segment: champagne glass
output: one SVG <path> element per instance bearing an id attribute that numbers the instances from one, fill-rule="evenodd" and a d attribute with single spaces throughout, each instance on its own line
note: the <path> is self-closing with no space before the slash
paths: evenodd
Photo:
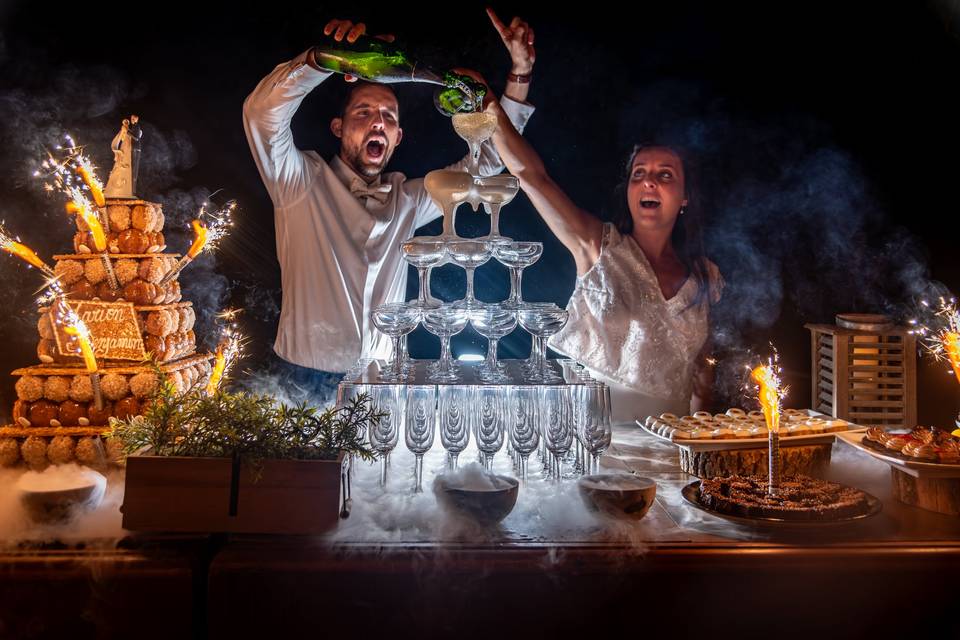
<path id="1" fill-rule="evenodd" d="M 449 342 L 451 337 L 462 331 L 465 327 L 469 318 L 467 310 L 453 305 L 445 304 L 437 308 L 423 310 L 422 319 L 425 330 L 439 337 L 441 341 L 441 358 L 429 371 L 431 380 L 442 382 L 457 382 L 459 378 L 450 354 Z"/>
<path id="2" fill-rule="evenodd" d="M 581 399 L 579 409 L 582 413 L 578 425 L 580 439 L 586 451 L 590 456 L 588 474 L 599 473 L 599 461 L 602 454 L 609 446 L 612 436 L 611 411 L 609 387 L 596 381 L 578 386 Z"/>
<path id="3" fill-rule="evenodd" d="M 384 334 L 391 338 L 393 345 L 392 363 L 383 370 L 383 380 L 397 382 L 403 377 L 400 339 L 414 330 L 420 320 L 420 310 L 405 303 L 384 303 L 375 308 L 372 314 L 372 320 L 375 327 Z"/>
<path id="4" fill-rule="evenodd" d="M 507 387 L 503 385 L 481 385 L 474 388 L 473 431 L 475 440 L 480 453 L 483 466 L 486 470 L 491 471 L 495 454 L 502 448 L 505 438 L 506 424 L 509 416 Z"/>
<path id="5" fill-rule="evenodd" d="M 486 358 L 483 364 L 479 369 L 479 376 L 483 382 L 507 382 L 510 378 L 506 374 L 506 367 L 499 362 L 497 356 L 498 341 L 512 332 L 517 327 L 517 313 L 511 309 L 504 309 L 499 305 L 493 304 L 491 305 L 483 305 L 471 311 L 470 320 L 475 330 L 482 336 L 488 339 L 488 346 Z"/>
<path id="6" fill-rule="evenodd" d="M 501 235 L 499 231 L 499 217 L 501 208 L 511 202 L 519 191 L 520 185 L 519 180 L 514 176 L 507 174 L 501 174 L 493 176 L 479 177 L 474 181 L 474 189 L 485 210 L 490 216 L 490 233 L 482 238 L 490 242 L 512 242 L 512 240 Z"/>
<path id="7" fill-rule="evenodd" d="M 511 279 L 511 293 L 504 305 L 514 308 L 519 308 L 523 303 L 521 292 L 522 286 L 522 275 L 523 269 L 535 263 L 543 253 L 543 243 L 535 242 L 512 242 L 510 243 L 493 243 L 493 254 L 495 258 L 510 269 Z"/>
<path id="8" fill-rule="evenodd" d="M 491 258 L 491 245 L 483 240 L 473 239 L 464 239 L 447 242 L 447 251 L 451 262 L 465 269 L 467 280 L 466 295 L 461 305 L 469 309 L 476 308 L 479 304 L 474 295 L 474 273 L 476 268 L 486 263 Z"/>
<path id="9" fill-rule="evenodd" d="M 543 436 L 545 446 L 550 455 L 551 475 L 558 480 L 562 479 L 562 462 L 572 444 L 574 435 L 573 412 L 573 400 L 570 386 L 558 385 L 541 387 L 541 393 Z"/>
<path id="10" fill-rule="evenodd" d="M 431 197 L 443 213 L 443 230 L 438 239 L 448 240 L 457 238 L 455 227 L 455 214 L 458 206 L 472 197 L 474 177 L 465 171 L 443 169 L 429 172 L 424 179 L 424 186 Z"/>
<path id="11" fill-rule="evenodd" d="M 513 450 L 518 459 L 521 480 L 526 484 L 528 460 L 530 454 L 537 449 L 540 437 L 540 403 L 538 387 L 531 385 L 519 385 L 511 387 L 509 392 L 510 414 L 509 420 L 510 432 L 510 442 Z"/>
<path id="12" fill-rule="evenodd" d="M 434 385 L 412 385 L 407 388 L 405 418 L 405 441 L 407 448 L 415 455 L 415 493 L 422 492 L 423 456 L 432 448 L 434 441 L 436 413 L 436 393 Z"/>
<path id="13" fill-rule="evenodd" d="M 417 306 L 422 309 L 439 307 L 440 303 L 431 296 L 429 286 L 429 275 L 432 268 L 443 263 L 447 256 L 445 242 L 437 240 L 420 238 L 410 239 L 401 243 L 400 250 L 405 260 L 417 269 L 419 281 L 419 291 Z"/>
<path id="14" fill-rule="evenodd" d="M 552 303 L 523 303 L 518 312 L 518 320 L 520 325 L 531 334 L 532 338 L 530 359 L 524 365 L 523 369 L 531 381 L 542 382 L 547 380 L 544 374 L 544 367 L 542 363 L 545 353 L 544 334 L 553 330 L 557 318 L 556 313 L 567 313 Z"/>
<path id="15" fill-rule="evenodd" d="M 469 173 L 473 176 L 479 176 L 479 161 L 482 143 L 490 138 L 497 128 L 497 116 L 490 112 L 477 111 L 465 113 L 457 113 L 452 116 L 452 122 L 454 129 L 459 136 L 469 144 Z"/>
<path id="16" fill-rule="evenodd" d="M 444 385 L 439 388 L 438 411 L 441 443 L 448 455 L 448 466 L 452 471 L 457 469 L 458 456 L 466 447 L 469 442 L 471 411 L 471 393 L 472 387 L 464 386 Z"/>
<path id="17" fill-rule="evenodd" d="M 402 416 L 402 406 L 400 400 L 400 385 L 375 385 L 372 394 L 372 407 L 374 411 L 384 414 L 372 424 L 369 433 L 370 446 L 379 454 L 381 462 L 380 487 L 386 487 L 387 478 L 388 456 L 395 447 L 399 438 L 399 427 Z"/>

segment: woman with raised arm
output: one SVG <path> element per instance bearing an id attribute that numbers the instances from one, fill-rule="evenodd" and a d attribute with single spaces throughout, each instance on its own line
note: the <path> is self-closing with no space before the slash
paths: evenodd
<path id="1" fill-rule="evenodd" d="M 493 140 L 507 169 L 520 180 L 521 187 L 550 228 L 575 258 L 577 282 L 567 307 L 570 319 L 564 329 L 549 340 L 549 347 L 582 363 L 598 378 L 611 386 L 614 421 L 625 422 L 667 412 L 681 415 L 708 407 L 714 376 L 706 360 L 709 353 L 709 309 L 720 297 L 723 282 L 717 267 L 705 257 L 702 238 L 703 217 L 688 179 L 689 164 L 676 148 L 656 145 L 636 146 L 630 155 L 623 181 L 618 188 L 619 209 L 611 222 L 605 222 L 576 205 L 551 178 L 537 152 L 516 131 L 495 102 L 489 108 L 498 113 L 499 126 Z"/>

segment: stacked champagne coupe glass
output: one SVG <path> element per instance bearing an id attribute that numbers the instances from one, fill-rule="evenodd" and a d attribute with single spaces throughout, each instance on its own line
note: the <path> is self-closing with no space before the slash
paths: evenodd
<path id="1" fill-rule="evenodd" d="M 610 443 L 610 391 L 572 360 L 552 361 L 546 357 L 546 340 L 565 326 L 568 312 L 551 303 L 531 303 L 522 299 L 522 272 L 540 258 L 544 247 L 538 242 L 517 242 L 498 233 L 500 208 L 512 201 L 519 189 L 519 181 L 512 175 L 479 176 L 480 145 L 495 132 L 496 117 L 483 111 L 453 115 L 453 128 L 470 146 L 468 170 L 435 170 L 425 176 L 425 188 L 443 213 L 443 232 L 438 236 L 414 236 L 398 246 L 405 260 L 418 270 L 419 294 L 414 302 L 382 304 L 372 312 L 373 325 L 394 342 L 391 361 L 361 360 L 340 384 L 338 403 L 366 392 L 377 410 L 386 416 L 368 430 L 371 446 L 381 458 L 381 485 L 385 487 L 390 453 L 402 440 L 415 459 L 413 491 L 422 491 L 423 458 L 438 439 L 446 452 L 448 469 L 456 469 L 462 454 L 473 439 L 480 464 L 492 471 L 495 455 L 506 450 L 519 477 L 526 483 L 532 453 L 541 461 L 541 476 L 559 482 L 568 474 L 598 472 L 600 456 Z M 509 269 L 511 285 L 510 297 L 499 303 L 483 303 L 474 296 L 473 271 L 493 259 Z M 450 303 L 433 297 L 430 290 L 431 269 L 451 262 L 466 271 L 466 296 Z M 486 358 L 481 362 L 455 362 L 450 353 L 450 338 L 464 330 L 469 322 L 489 342 Z M 466 202 L 476 211 L 482 203 L 491 220 L 489 234 L 475 238 L 461 238 L 455 231 L 456 209 Z M 441 355 L 437 361 L 412 360 L 405 351 L 405 338 L 419 324 L 441 340 Z M 529 360 L 498 360 L 497 342 L 520 326 L 534 338 Z"/>

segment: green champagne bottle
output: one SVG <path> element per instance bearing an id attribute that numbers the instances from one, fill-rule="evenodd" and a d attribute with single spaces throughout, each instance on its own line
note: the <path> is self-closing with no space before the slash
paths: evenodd
<path id="1" fill-rule="evenodd" d="M 479 110 L 486 91 L 485 87 L 471 78 L 452 72 L 441 75 L 412 59 L 404 52 L 388 43 L 374 38 L 360 36 L 353 44 L 345 40 L 338 42 L 332 39 L 314 48 L 314 58 L 319 67 L 338 73 L 347 74 L 372 82 L 384 83 L 417 82 L 440 85 L 434 96 L 434 105 L 444 114 L 450 116 L 458 112 Z"/>
<path id="2" fill-rule="evenodd" d="M 434 96 L 435 107 L 446 115 L 451 116 L 455 113 L 477 111 L 482 108 L 482 103 L 487 91 L 486 87 L 469 76 L 462 75 L 451 71 L 444 75 L 444 88 L 437 90 Z"/>

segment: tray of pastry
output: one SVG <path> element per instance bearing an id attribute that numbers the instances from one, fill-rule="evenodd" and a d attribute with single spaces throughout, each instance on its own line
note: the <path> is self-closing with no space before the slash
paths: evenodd
<path id="1" fill-rule="evenodd" d="M 960 478 L 960 439 L 943 430 L 927 427 L 917 427 L 908 432 L 901 431 L 893 432 L 874 427 L 859 433 L 838 434 L 838 439 L 845 443 L 914 477 L 941 478 Z"/>
<path id="2" fill-rule="evenodd" d="M 713 415 L 706 412 L 697 412 L 692 416 L 678 417 L 669 413 L 648 417 L 645 421 L 637 420 L 637 424 L 655 437 L 694 451 L 712 451 L 761 448 L 768 446 L 768 432 L 762 413 L 758 411 L 747 412 L 738 408 L 731 408 L 726 413 Z M 865 431 L 865 427 L 810 410 L 786 409 L 782 415 L 779 433 L 781 446 L 794 446 L 832 443 L 838 433 Z"/>

